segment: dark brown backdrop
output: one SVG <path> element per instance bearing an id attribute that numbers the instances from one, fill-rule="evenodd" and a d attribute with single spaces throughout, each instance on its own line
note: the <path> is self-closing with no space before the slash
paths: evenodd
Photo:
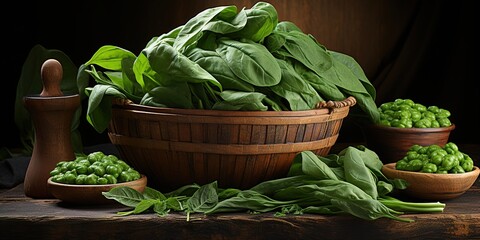
<path id="1" fill-rule="evenodd" d="M 311 33 L 321 43 L 329 49 L 345 53 L 353 57 L 358 61 L 377 90 L 377 104 L 397 98 L 409 98 L 426 105 L 435 105 L 448 109 L 453 113 L 451 119 L 457 126 L 450 139 L 459 143 L 479 143 L 478 135 L 480 131 L 478 117 L 480 109 L 477 98 L 480 94 L 480 84 L 477 75 L 478 62 L 476 58 L 478 40 L 476 36 L 478 18 L 472 1 L 372 0 L 272 0 L 280 19 L 295 22 L 304 32 Z M 187 0 L 165 1 L 88 1 L 66 2 L 62 5 L 37 1 L 12 1 L 12 8 L 2 8 L 3 55 L 2 104 L 5 118 L 1 126 L 1 146 L 16 147 L 19 143 L 13 119 L 15 91 L 23 62 L 31 48 L 38 43 L 49 49 L 59 49 L 66 53 L 78 66 L 87 61 L 99 47 L 107 44 L 116 45 L 138 53 L 152 37 L 157 36 L 185 22 L 199 12 L 209 7 L 235 4 L 240 8 L 245 7 L 250 8 L 256 1 L 211 0 L 195 1 Z M 109 142 L 106 133 L 98 134 L 85 122 L 81 127 L 85 145 Z M 347 120 L 344 124 L 339 141 L 359 141 L 363 139 L 359 128 Z"/>

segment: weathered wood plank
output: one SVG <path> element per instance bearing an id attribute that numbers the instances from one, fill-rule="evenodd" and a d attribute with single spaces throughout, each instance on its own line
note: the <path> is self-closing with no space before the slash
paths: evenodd
<path id="1" fill-rule="evenodd" d="M 197 239 L 316 239 L 320 238 L 335 239 L 360 239 L 364 238 L 378 239 L 387 237 L 421 239 L 429 238 L 468 239 L 480 238 L 480 190 L 478 182 L 465 194 L 458 198 L 446 201 L 447 206 L 444 213 L 432 214 L 408 214 L 402 216 L 414 219 L 415 223 L 408 223 L 400 222 L 389 219 L 380 219 L 373 221 L 364 220 L 351 216 L 331 216 L 307 214 L 283 217 L 276 217 L 271 213 L 253 215 L 244 213 L 217 214 L 206 216 L 194 214 L 188 222 L 184 214 L 172 213 L 165 217 L 160 217 L 152 213 L 123 217 L 116 214 L 116 212 L 129 209 L 121 205 L 87 206 L 69 205 L 54 199 L 42 200 L 30 199 L 22 195 L 21 185 L 9 191 L 0 194 L 0 229 L 2 229 L 2 239 L 24 239 L 34 236 L 38 239 L 44 238 L 53 239 L 102 239 L 116 237 L 135 239 L 185 239 L 193 237 Z"/>

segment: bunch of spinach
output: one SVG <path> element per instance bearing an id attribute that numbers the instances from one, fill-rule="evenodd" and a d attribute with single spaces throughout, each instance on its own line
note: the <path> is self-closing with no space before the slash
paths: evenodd
<path id="1" fill-rule="evenodd" d="M 232 188 L 223 189 L 218 187 L 216 181 L 201 186 L 197 184 L 187 185 L 176 190 L 165 194 L 149 187 L 142 193 L 128 187 L 117 187 L 102 193 L 106 198 L 114 200 L 134 210 L 117 213 L 121 215 L 137 214 L 152 211 L 163 217 L 170 212 L 185 212 L 188 221 L 191 213 L 210 214 L 226 212 L 241 212 L 260 213 L 275 212 L 275 216 L 284 216 L 288 214 L 301 214 L 305 213 L 334 215 L 339 214 L 350 214 L 361 219 L 372 220 L 384 217 L 400 221 L 410 222 L 414 220 L 399 216 L 405 212 L 430 213 L 443 211 L 445 204 L 438 202 L 408 202 L 402 201 L 389 195 L 395 189 L 405 189 L 408 185 L 403 179 L 389 179 L 382 174 L 381 169 L 383 165 L 376 154 L 362 145 L 355 147 L 349 146 L 337 154 L 331 154 L 325 157 L 319 156 L 310 151 L 305 151 L 297 154 L 286 177 L 262 182 L 249 189 L 243 190 Z"/>
<path id="2" fill-rule="evenodd" d="M 85 81 L 85 77 L 92 76 L 96 83 L 93 87 L 88 87 L 84 90 L 89 97 L 87 113 L 87 120 L 100 133 L 106 129 L 111 116 L 111 98 L 125 98 L 139 104 L 162 107 L 231 110 L 273 110 L 277 111 L 288 110 L 292 111 L 313 109 L 318 102 L 329 100 L 342 100 L 350 96 L 355 97 L 358 103 L 352 110 L 352 115 L 375 123 L 379 117 L 378 109 L 374 101 L 376 96 L 375 89 L 369 81 L 358 63 L 351 57 L 344 54 L 328 50 L 311 35 L 303 32 L 294 23 L 286 21 L 279 22 L 276 9 L 270 4 L 265 2 L 258 2 L 249 9 L 244 8 L 239 11 L 236 6 L 222 6 L 206 9 L 186 22 L 167 33 L 152 38 L 138 55 L 120 47 L 109 45 L 101 46 L 89 60 L 80 67 L 79 81 Z"/>

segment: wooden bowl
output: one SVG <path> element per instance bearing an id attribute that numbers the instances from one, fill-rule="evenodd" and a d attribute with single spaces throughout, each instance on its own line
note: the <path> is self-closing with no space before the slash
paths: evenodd
<path id="1" fill-rule="evenodd" d="M 399 191 L 413 198 L 438 201 L 450 199 L 458 197 L 467 191 L 475 182 L 480 173 L 480 169 L 475 165 L 473 170 L 469 172 L 456 174 L 443 174 L 427 173 L 397 170 L 395 168 L 396 163 L 388 163 L 383 166 L 382 171 L 386 177 L 393 179 L 397 178 L 406 180 L 410 185 L 405 189 Z"/>
<path id="2" fill-rule="evenodd" d="M 147 178 L 144 174 L 140 179 L 132 181 L 119 183 L 115 184 L 95 185 L 85 185 L 65 184 L 54 182 L 49 178 L 47 182 L 48 191 L 56 198 L 69 203 L 84 205 L 101 204 L 111 204 L 117 202 L 110 199 L 105 198 L 102 194 L 102 192 L 107 192 L 111 189 L 118 186 L 125 186 L 130 187 L 142 193 L 147 184 Z"/>
<path id="3" fill-rule="evenodd" d="M 326 155 L 337 140 L 343 119 L 348 115 L 350 107 L 357 103 L 354 98 L 350 97 L 342 101 L 329 102 L 317 109 L 301 111 L 236 111 L 164 108 L 141 105 L 125 101 L 114 101 L 108 133 L 110 140 L 117 148 L 122 158 L 136 169 L 149 177 L 149 186 L 163 192 L 171 191 L 188 184 L 204 184 L 217 181 L 219 188 L 232 188 L 247 189 L 261 182 L 286 176 L 296 154 L 309 149 L 319 155 Z"/>
<path id="4" fill-rule="evenodd" d="M 455 125 L 453 123 L 451 126 L 438 128 L 401 128 L 376 125 L 368 125 L 363 128 L 363 132 L 366 142 L 366 146 L 370 149 L 376 152 L 383 164 L 396 162 L 404 157 L 410 147 L 416 144 L 423 146 L 428 146 L 434 144 L 438 145 L 442 147 L 448 142 L 451 131 L 455 129 Z"/>

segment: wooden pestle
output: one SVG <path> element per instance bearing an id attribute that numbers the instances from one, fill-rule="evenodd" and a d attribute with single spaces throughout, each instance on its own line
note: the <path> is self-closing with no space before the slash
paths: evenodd
<path id="1" fill-rule="evenodd" d="M 50 171 L 53 170 L 58 162 L 74 160 L 75 157 L 71 141 L 71 125 L 73 115 L 80 105 L 80 97 L 78 94 L 68 95 L 63 95 L 60 84 L 63 76 L 63 70 L 60 62 L 54 59 L 48 59 L 43 64 L 41 68 L 41 74 L 43 85 L 43 91 L 38 95 L 30 95 L 23 98 L 25 107 L 29 111 L 35 130 L 35 140 L 32 155 L 27 170 L 24 182 L 24 190 L 26 196 L 34 198 L 53 198 L 48 189 L 47 181 L 50 176 Z"/>

